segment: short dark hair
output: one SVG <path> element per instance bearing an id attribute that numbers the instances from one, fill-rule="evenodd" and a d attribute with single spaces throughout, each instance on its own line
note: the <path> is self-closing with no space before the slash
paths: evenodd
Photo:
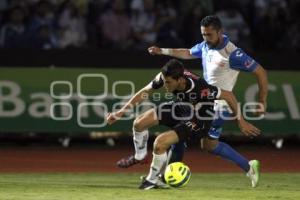
<path id="1" fill-rule="evenodd" d="M 201 23 L 200 21 L 201 26 L 205 27 L 212 26 L 217 30 L 220 30 L 222 28 L 222 24 L 219 18 L 220 17 L 218 17 L 215 15 L 209 15 L 205 17 L 201 20 Z"/>
<path id="2" fill-rule="evenodd" d="M 182 63 L 176 59 L 171 59 L 162 67 L 161 71 L 164 76 L 168 77 L 172 77 L 172 78 L 177 80 L 178 79 L 184 75 L 184 67 Z"/>

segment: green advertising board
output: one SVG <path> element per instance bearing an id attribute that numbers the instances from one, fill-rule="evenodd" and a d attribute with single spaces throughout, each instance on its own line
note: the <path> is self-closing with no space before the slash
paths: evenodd
<path id="1" fill-rule="evenodd" d="M 105 114 L 114 108 L 118 108 L 134 93 L 147 84 L 155 77 L 160 69 L 101 69 L 79 68 L 0 68 L 0 132 L 36 132 L 59 133 L 65 132 L 72 133 L 81 133 L 93 131 L 117 131 L 130 132 L 134 115 L 133 113 L 126 116 L 127 120 L 119 121 L 112 126 L 107 126 L 104 119 Z M 263 120 L 255 121 L 251 122 L 258 126 L 265 134 L 279 136 L 300 133 L 300 84 L 298 80 L 300 76 L 300 72 L 276 71 L 268 72 L 269 82 L 268 112 Z M 247 102 L 255 101 L 258 89 L 255 77 L 245 73 L 241 73 L 238 81 L 234 90 L 238 100 L 244 104 Z M 225 133 L 239 132 L 236 123 L 227 123 L 225 127 Z M 137 108 L 138 113 L 142 112 L 154 106 L 151 100 L 146 102 Z M 156 98 L 160 102 L 168 99 L 168 97 L 161 91 L 152 96 L 152 100 Z M 200 70 L 196 73 L 201 74 Z"/>

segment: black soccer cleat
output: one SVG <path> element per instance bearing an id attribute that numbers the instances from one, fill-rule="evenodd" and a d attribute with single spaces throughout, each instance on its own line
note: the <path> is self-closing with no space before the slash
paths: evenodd
<path id="1" fill-rule="evenodd" d="M 144 180 L 139 187 L 139 189 L 144 190 L 149 190 L 157 187 L 157 185 L 147 180 Z"/>
<path id="2" fill-rule="evenodd" d="M 161 174 L 159 174 L 155 189 L 169 189 L 170 187 L 168 184 L 167 185 L 163 175 Z M 146 177 L 147 176 L 143 175 L 141 177 L 140 175 L 140 179 L 142 182 L 146 181 Z"/>

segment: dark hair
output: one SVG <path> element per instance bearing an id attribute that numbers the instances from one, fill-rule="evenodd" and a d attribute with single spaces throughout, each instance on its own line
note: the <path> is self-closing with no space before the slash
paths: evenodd
<path id="1" fill-rule="evenodd" d="M 172 78 L 177 80 L 178 78 L 183 77 L 184 73 L 184 68 L 183 64 L 179 61 L 175 59 L 171 59 L 162 67 L 161 71 L 164 76 L 168 77 L 172 77 Z"/>
<path id="2" fill-rule="evenodd" d="M 220 19 L 215 15 L 209 15 L 205 17 L 201 20 L 201 23 L 200 21 L 201 26 L 205 27 L 212 26 L 217 30 L 219 30 L 223 27 L 222 26 Z"/>

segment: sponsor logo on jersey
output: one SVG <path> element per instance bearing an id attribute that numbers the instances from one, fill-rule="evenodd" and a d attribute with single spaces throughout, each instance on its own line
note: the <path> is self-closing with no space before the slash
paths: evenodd
<path id="1" fill-rule="evenodd" d="M 236 52 L 236 57 L 242 57 L 243 56 L 243 52 L 242 52 L 238 50 Z"/>
<path id="2" fill-rule="evenodd" d="M 200 129 L 200 128 L 195 122 L 189 121 L 185 123 L 187 127 L 188 126 L 192 131 L 199 131 Z"/>
<path id="3" fill-rule="evenodd" d="M 247 68 L 249 68 L 254 64 L 254 60 L 252 59 L 248 59 L 244 62 L 244 66 Z"/>
<path id="4" fill-rule="evenodd" d="M 201 90 L 201 98 L 208 97 L 211 93 L 210 89 L 206 88 L 208 89 L 205 89 Z"/>

